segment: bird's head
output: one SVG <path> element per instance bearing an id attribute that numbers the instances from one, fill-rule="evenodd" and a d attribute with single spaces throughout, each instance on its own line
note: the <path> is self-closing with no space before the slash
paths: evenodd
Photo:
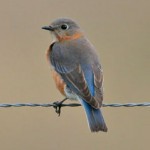
<path id="1" fill-rule="evenodd" d="M 61 19 L 57 19 L 52 22 L 49 26 L 45 26 L 41 28 L 49 31 L 50 31 L 58 41 L 72 40 L 74 39 L 81 38 L 79 37 L 83 36 L 83 34 L 80 28 L 76 23 L 76 22 L 70 19 L 66 18 L 59 18 Z"/>

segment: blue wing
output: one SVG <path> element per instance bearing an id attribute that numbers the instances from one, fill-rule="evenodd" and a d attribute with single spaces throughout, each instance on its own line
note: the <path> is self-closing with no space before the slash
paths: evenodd
<path id="1" fill-rule="evenodd" d="M 62 49 L 58 46 L 54 44 L 53 45 L 52 49 L 51 47 L 51 52 L 49 56 L 50 58 L 51 63 L 55 70 L 60 74 L 62 78 L 70 89 L 75 93 L 81 98 L 83 99 L 93 107 L 95 108 L 99 108 L 101 106 L 102 98 L 98 93 L 102 93 L 97 91 L 100 89 L 98 85 L 98 88 L 95 83 L 98 81 L 97 76 L 101 75 L 102 74 L 96 75 L 98 70 L 93 68 L 95 68 L 93 64 L 93 66 L 89 63 L 83 63 L 78 61 L 80 60 L 70 58 L 69 55 L 63 53 Z"/>

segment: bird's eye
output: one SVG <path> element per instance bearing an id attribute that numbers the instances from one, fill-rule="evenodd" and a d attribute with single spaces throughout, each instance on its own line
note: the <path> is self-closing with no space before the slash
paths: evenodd
<path id="1" fill-rule="evenodd" d="M 62 24 L 64 25 L 61 25 L 61 29 L 64 30 L 66 30 L 70 27 L 66 24 Z"/>

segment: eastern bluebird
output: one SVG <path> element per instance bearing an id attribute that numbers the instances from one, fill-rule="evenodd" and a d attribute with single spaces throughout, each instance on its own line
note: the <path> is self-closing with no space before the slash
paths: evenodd
<path id="1" fill-rule="evenodd" d="M 92 132 L 96 132 L 101 131 L 107 132 L 107 127 L 106 125 L 100 109 L 103 99 L 103 75 L 101 65 L 100 63 L 94 47 L 88 40 L 84 35 L 81 29 L 76 22 L 70 19 L 65 18 L 61 18 L 54 21 L 48 26 L 41 27 L 42 29 L 49 30 L 54 38 L 54 39 L 47 52 L 47 57 L 52 67 L 53 77 L 55 81 L 57 87 L 61 94 L 70 99 L 77 100 L 81 103 L 85 111 L 89 127 Z"/>

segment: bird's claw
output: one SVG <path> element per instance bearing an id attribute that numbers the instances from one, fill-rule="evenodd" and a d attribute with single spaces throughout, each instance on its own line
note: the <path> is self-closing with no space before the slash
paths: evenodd
<path id="1" fill-rule="evenodd" d="M 53 107 L 55 108 L 55 112 L 59 115 L 57 116 L 60 116 L 62 104 L 62 103 L 58 101 L 53 103 L 55 105 Z"/>
<path id="2" fill-rule="evenodd" d="M 57 116 L 60 116 L 61 110 L 62 105 L 65 100 L 67 100 L 67 98 L 66 98 L 61 101 L 57 101 L 53 103 L 55 105 L 53 107 L 55 108 L 55 112 L 59 115 Z"/>

